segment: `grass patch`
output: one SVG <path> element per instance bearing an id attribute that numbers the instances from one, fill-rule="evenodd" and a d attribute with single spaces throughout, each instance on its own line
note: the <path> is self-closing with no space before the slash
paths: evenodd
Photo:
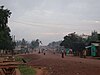
<path id="1" fill-rule="evenodd" d="M 15 59 L 15 61 L 22 62 L 22 57 L 16 56 Z"/>
<path id="2" fill-rule="evenodd" d="M 32 59 L 33 58 L 28 58 L 27 56 L 27 58 L 20 56 L 16 56 L 15 59 L 16 61 L 23 62 L 22 60 L 23 58 L 26 62 L 30 62 Z"/>
<path id="3" fill-rule="evenodd" d="M 23 58 L 28 62 L 30 62 L 32 59 L 33 58 Z"/>
<path id="4" fill-rule="evenodd" d="M 22 65 L 18 67 L 20 68 L 19 69 L 21 73 L 21 75 L 35 75 L 36 73 L 36 72 L 33 68 L 25 66 L 24 64 L 24 66 Z"/>
<path id="5" fill-rule="evenodd" d="M 33 70 L 35 69 L 29 66 L 23 65 L 19 65 L 18 67 L 21 73 L 21 75 L 35 75 L 36 74 L 36 70 Z M 19 56 L 17 56 L 16 58 L 15 56 L 15 60 L 19 62 L 24 62 L 22 61 L 23 57 Z M 30 61 L 32 59 L 24 58 L 25 61 Z"/>

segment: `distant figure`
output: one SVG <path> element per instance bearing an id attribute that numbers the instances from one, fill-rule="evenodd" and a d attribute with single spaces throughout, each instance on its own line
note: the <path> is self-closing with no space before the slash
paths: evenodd
<path id="1" fill-rule="evenodd" d="M 83 50 L 83 57 L 86 58 L 86 50 Z"/>
<path id="2" fill-rule="evenodd" d="M 69 53 L 72 54 L 72 49 L 69 49 Z"/>
<path id="3" fill-rule="evenodd" d="M 45 51 L 44 54 L 45 56 Z"/>
<path id="4" fill-rule="evenodd" d="M 52 53 L 55 54 L 55 52 Z"/>
<path id="5" fill-rule="evenodd" d="M 38 53 L 40 54 L 40 49 Z"/>
<path id="6" fill-rule="evenodd" d="M 53 54 L 55 54 L 55 50 L 53 50 Z"/>
<path id="7" fill-rule="evenodd" d="M 43 50 L 43 54 L 45 55 L 46 54 L 46 50 L 44 48 Z"/>
<path id="8" fill-rule="evenodd" d="M 62 54 L 61 52 L 62 55 L 62 58 L 64 58 L 64 50 L 62 50 Z"/>
<path id="9" fill-rule="evenodd" d="M 79 54 L 80 58 L 84 57 L 83 56 L 83 51 L 81 50 L 80 49 Z"/>
<path id="10" fill-rule="evenodd" d="M 67 53 L 64 49 L 64 53 L 66 57 Z"/>

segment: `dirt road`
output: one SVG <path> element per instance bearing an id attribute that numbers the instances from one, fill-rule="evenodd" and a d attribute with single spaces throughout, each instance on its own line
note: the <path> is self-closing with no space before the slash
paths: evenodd
<path id="1" fill-rule="evenodd" d="M 35 53 L 33 54 L 24 55 L 25 58 L 32 58 L 32 61 L 28 62 L 29 65 L 36 66 L 44 68 L 48 71 L 48 74 L 42 74 L 45 75 L 100 75 L 100 60 L 91 59 L 87 59 L 86 57 L 86 59 L 77 57 L 71 57 L 67 56 L 63 58 L 61 58 L 61 55 L 57 54 L 52 54 L 46 53 L 46 55 Z"/>

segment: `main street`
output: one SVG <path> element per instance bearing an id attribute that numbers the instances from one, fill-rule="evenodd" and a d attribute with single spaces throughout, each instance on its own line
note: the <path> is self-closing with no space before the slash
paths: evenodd
<path id="1" fill-rule="evenodd" d="M 31 58 L 31 61 L 27 63 L 29 64 L 27 65 L 30 65 L 34 67 L 39 67 L 41 69 L 45 70 L 46 74 L 42 74 L 45 75 L 100 75 L 100 60 L 88 58 L 82 58 L 71 56 L 66 56 L 63 58 L 62 59 L 60 54 L 58 54 L 48 53 L 48 51 L 45 55 L 42 53 L 38 54 L 38 52 L 34 52 L 33 54 L 22 55 L 26 58 Z"/>

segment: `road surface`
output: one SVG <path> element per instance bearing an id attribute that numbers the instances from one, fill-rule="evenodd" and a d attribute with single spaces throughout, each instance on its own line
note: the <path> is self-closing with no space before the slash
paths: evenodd
<path id="1" fill-rule="evenodd" d="M 45 55 L 42 54 L 44 53 L 37 54 L 39 53 L 34 53 L 32 54 L 23 55 L 25 59 L 26 58 L 29 58 L 33 59 L 29 62 L 27 63 L 30 65 L 34 67 L 35 66 L 42 68 L 43 68 L 45 69 L 47 73 L 45 74 L 42 75 L 100 75 L 100 60 L 85 58 L 86 59 L 72 56 L 67 56 L 63 58 L 62 59 L 60 54 L 45 53 L 47 54 Z"/>

